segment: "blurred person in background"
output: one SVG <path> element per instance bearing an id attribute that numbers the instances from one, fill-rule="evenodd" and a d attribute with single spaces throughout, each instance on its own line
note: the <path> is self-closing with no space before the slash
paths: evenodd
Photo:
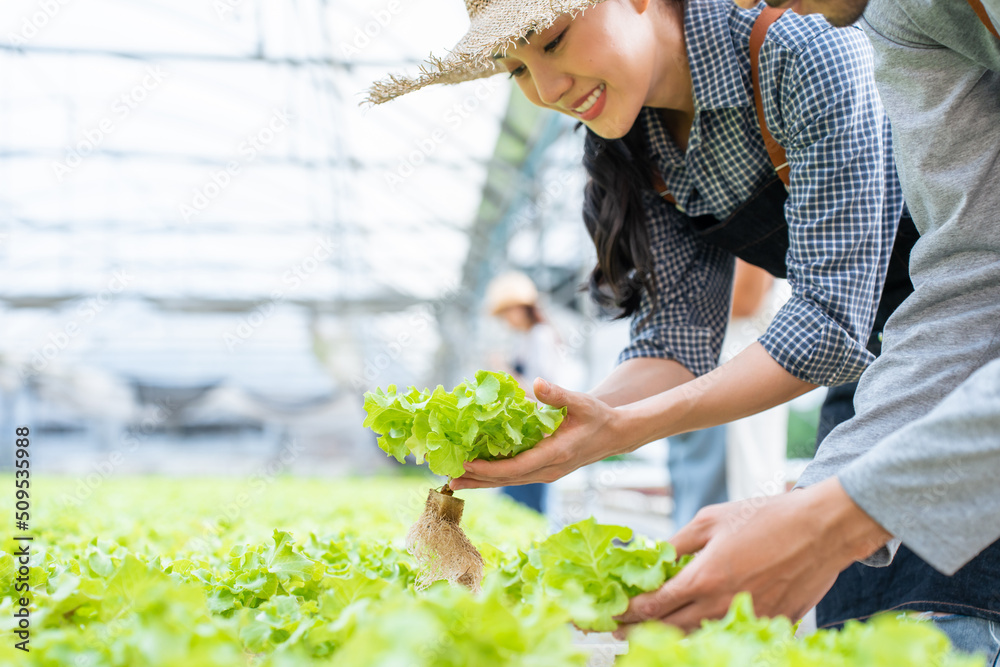
<path id="1" fill-rule="evenodd" d="M 559 339 L 556 331 L 548 322 L 539 306 L 539 293 L 533 281 L 524 273 L 513 271 L 496 276 L 487 287 L 485 300 L 489 314 L 502 320 L 515 334 L 516 345 L 505 357 L 493 364 L 514 377 L 530 399 L 535 399 L 531 383 L 536 376 L 549 377 L 557 371 L 556 366 L 559 360 Z M 502 492 L 521 503 L 543 514 L 546 508 L 547 489 L 544 483 L 500 488 Z"/>
<path id="2" fill-rule="evenodd" d="M 721 502 L 779 493 L 785 490 L 785 467 L 787 443 L 788 407 L 787 402 L 760 413 L 727 424 L 668 437 L 668 467 L 674 504 L 673 517 L 675 531 L 689 523 L 701 508 Z M 734 278 L 731 316 L 723 344 L 723 358 L 732 358 L 763 335 L 774 315 L 787 299 L 787 283 L 770 275 L 767 271 L 737 259 Z"/>
<path id="3" fill-rule="evenodd" d="M 787 447 L 789 405 L 784 403 L 763 412 L 731 422 L 725 426 L 726 432 L 727 489 L 730 501 L 766 495 L 775 495 L 784 491 Z M 775 278 L 765 270 L 737 259 L 734 281 L 732 313 L 723 344 L 723 358 L 732 358 L 763 335 L 775 315 L 788 299 L 788 288 L 785 280 Z"/>
<path id="4" fill-rule="evenodd" d="M 700 509 L 706 506 L 727 501 L 730 497 L 727 490 L 727 433 L 725 424 L 667 437 L 667 464 L 671 496 L 673 503 L 672 518 L 675 531 L 689 523 Z"/>

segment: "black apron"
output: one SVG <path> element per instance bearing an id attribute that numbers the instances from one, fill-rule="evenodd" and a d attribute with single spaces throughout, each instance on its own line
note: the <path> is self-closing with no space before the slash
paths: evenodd
<path id="1" fill-rule="evenodd" d="M 817 607 L 817 626 L 823 627 L 837 626 L 850 619 L 863 619 L 884 610 L 899 609 L 953 613 L 1000 621 L 1000 544 L 999 540 L 949 578 L 937 571 L 904 546 L 900 547 L 891 565 L 884 568 L 875 568 L 855 563 L 842 572 L 833 586 Z M 704 240 L 780 278 L 787 278 L 786 255 L 789 246 L 788 231 L 784 213 L 787 190 L 776 175 L 726 219 L 720 220 L 712 216 L 687 217 L 691 228 Z M 908 212 L 903 211 L 889 263 L 886 280 L 867 347 L 877 357 L 881 351 L 881 333 L 887 319 L 913 290 L 908 274 L 909 254 L 919 235 Z M 830 387 L 820 413 L 817 446 L 836 425 L 854 416 L 853 399 L 857 382 Z"/>

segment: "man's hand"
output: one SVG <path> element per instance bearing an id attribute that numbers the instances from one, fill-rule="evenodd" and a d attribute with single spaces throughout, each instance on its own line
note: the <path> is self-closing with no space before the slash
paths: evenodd
<path id="1" fill-rule="evenodd" d="M 630 624 L 657 619 L 689 631 L 699 628 L 702 619 L 722 618 L 737 592 L 748 591 L 752 594 L 756 613 L 762 616 L 784 615 L 797 621 L 829 591 L 839 573 L 856 560 L 865 558 L 891 539 L 891 535 L 865 513 L 849 497 L 835 477 L 813 487 L 774 497 L 748 500 L 706 507 L 671 540 L 680 555 L 701 552 L 684 570 L 658 590 L 632 598 L 627 612 L 618 619 L 622 624 L 615 636 L 624 637 Z"/>
<path id="2" fill-rule="evenodd" d="M 452 490 L 518 485 L 540 482 L 552 482 L 581 467 L 612 455 L 632 450 L 641 443 L 633 443 L 626 437 L 622 416 L 613 408 L 588 394 L 569 391 L 540 379 L 535 379 L 534 390 L 537 400 L 555 407 L 568 407 L 567 416 L 556 431 L 533 448 L 510 459 L 490 462 L 479 460 L 465 463 L 466 474 L 450 482 Z"/>

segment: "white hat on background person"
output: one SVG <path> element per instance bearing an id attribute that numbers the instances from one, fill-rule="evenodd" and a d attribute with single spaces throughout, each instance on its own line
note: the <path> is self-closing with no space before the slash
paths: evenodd
<path id="1" fill-rule="evenodd" d="M 539 293 L 533 281 L 525 273 L 513 271 L 496 276 L 488 285 L 485 300 L 490 314 L 496 316 L 505 309 L 516 306 L 534 306 L 538 304 Z"/>

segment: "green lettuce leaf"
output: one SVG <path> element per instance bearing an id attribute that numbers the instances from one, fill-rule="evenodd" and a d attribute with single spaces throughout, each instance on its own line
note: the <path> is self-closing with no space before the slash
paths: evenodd
<path id="1" fill-rule="evenodd" d="M 683 565 L 677 561 L 675 549 L 669 544 L 635 540 L 625 546 L 633 537 L 631 529 L 619 526 L 600 525 L 592 518 L 567 526 L 527 552 L 528 567 L 521 567 L 522 582 L 535 585 L 529 590 L 538 590 L 560 602 L 581 630 L 610 631 L 618 627 L 613 617 L 625 612 L 630 597 L 658 588 Z"/>
<path id="2" fill-rule="evenodd" d="M 400 394 L 395 385 L 365 393 L 364 407 L 367 416 L 363 424 L 379 435 L 378 446 L 402 463 L 410 453 L 420 465 L 426 460 L 433 473 L 454 478 L 464 474 L 463 463 L 477 459 L 494 460 L 513 456 L 531 448 L 558 428 L 567 411 L 539 404 L 528 399 L 523 390 L 509 374 L 480 370 L 473 380 L 467 380 L 448 392 L 440 385 L 433 390 L 420 391 L 413 387 Z"/>
<path id="3" fill-rule="evenodd" d="M 702 667 L 706 665 L 766 665 L 774 667 L 923 667 L 930 665 L 945 667 L 983 667 L 982 657 L 953 652 L 946 636 L 929 621 L 920 621 L 899 614 L 884 614 L 864 623 L 849 621 L 841 631 L 822 629 L 801 639 L 795 639 L 795 627 L 786 617 L 760 618 L 755 616 L 749 593 L 741 593 L 734 597 L 728 615 L 717 621 L 705 621 L 700 629 L 686 636 L 676 628 L 657 622 L 642 623 L 629 634 L 629 652 L 615 664 L 621 667 L 652 667 L 662 665 L 677 667 Z"/>

